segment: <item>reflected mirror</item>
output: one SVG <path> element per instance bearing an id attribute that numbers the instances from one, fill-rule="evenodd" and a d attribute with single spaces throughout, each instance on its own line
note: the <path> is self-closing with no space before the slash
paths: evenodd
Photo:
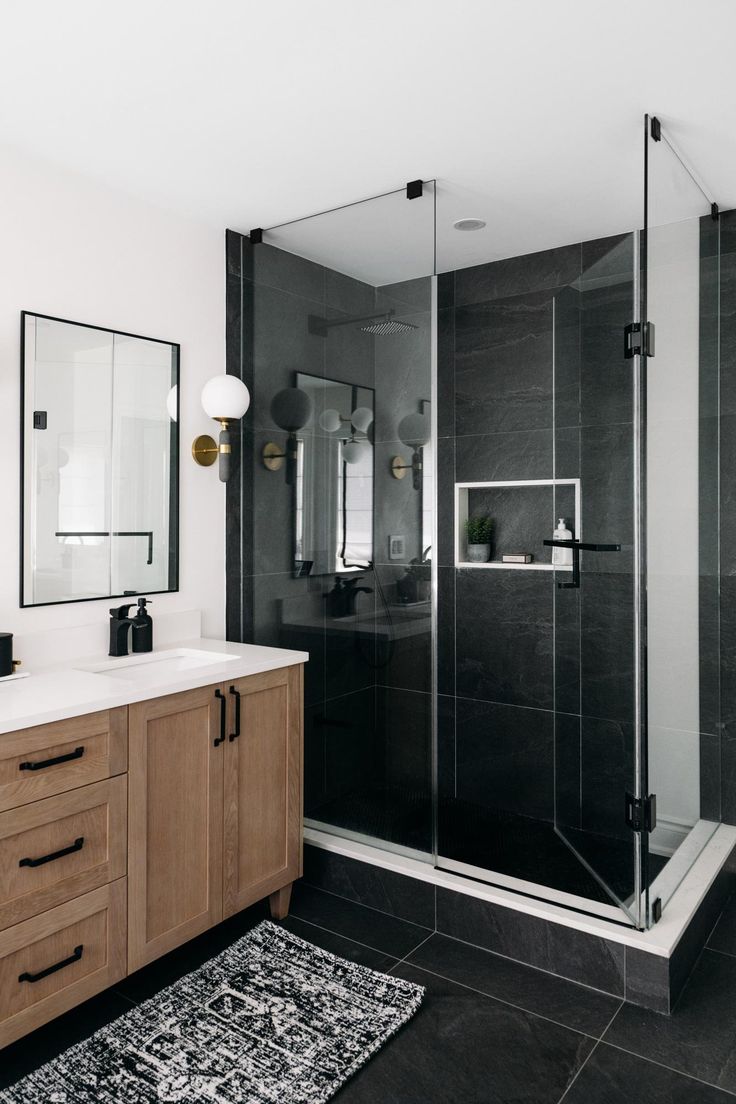
<path id="1" fill-rule="evenodd" d="M 21 313 L 21 454 L 22 492 L 21 607 L 178 589 L 178 411 L 179 345 L 31 313 Z"/>
<path id="2" fill-rule="evenodd" d="M 312 402 L 312 413 L 309 423 L 300 431 L 297 447 L 297 465 L 295 485 L 295 575 L 322 575 L 365 569 L 373 562 L 373 447 L 374 393 L 373 389 L 297 372 L 296 386 L 309 395 Z"/>

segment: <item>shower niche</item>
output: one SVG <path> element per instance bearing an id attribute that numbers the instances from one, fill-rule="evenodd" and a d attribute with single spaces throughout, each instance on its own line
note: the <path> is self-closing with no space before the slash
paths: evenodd
<path id="1" fill-rule="evenodd" d="M 455 564 L 456 568 L 549 571 L 570 571 L 571 567 L 554 567 L 551 561 L 551 548 L 544 546 L 543 541 L 550 538 L 559 518 L 565 518 L 575 537 L 579 539 L 581 534 L 581 489 L 580 478 L 563 479 L 465 482 L 455 484 Z M 472 562 L 468 559 L 466 527 L 467 520 L 474 517 L 487 517 L 491 519 L 491 554 L 488 562 Z M 528 562 L 504 562 L 503 555 L 532 557 Z"/>

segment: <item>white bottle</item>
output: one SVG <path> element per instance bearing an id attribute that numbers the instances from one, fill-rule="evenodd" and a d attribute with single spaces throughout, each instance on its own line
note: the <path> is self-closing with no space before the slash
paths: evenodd
<path id="1" fill-rule="evenodd" d="M 552 551 L 552 565 L 558 567 L 565 567 L 572 566 L 572 550 L 557 546 L 553 546 Z M 566 526 L 566 519 L 560 517 L 557 528 L 554 530 L 553 539 L 558 540 L 572 540 L 572 533 Z"/>

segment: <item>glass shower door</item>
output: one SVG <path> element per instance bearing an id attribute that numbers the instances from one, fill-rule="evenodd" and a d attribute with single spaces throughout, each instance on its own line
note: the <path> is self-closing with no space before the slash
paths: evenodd
<path id="1" fill-rule="evenodd" d="M 636 317 L 638 236 L 629 234 L 582 244 L 581 277 L 555 297 L 554 392 L 554 510 L 550 528 L 564 518 L 572 543 L 551 545 L 553 572 L 555 831 L 582 864 L 588 878 L 584 896 L 598 903 L 598 911 L 615 917 L 622 910 L 635 925 L 640 926 L 642 836 L 630 827 L 642 790 L 641 676 L 638 662 L 641 607 L 640 546 L 637 521 L 640 430 L 639 356 L 625 357 L 625 333 Z M 575 488 L 574 505 L 570 498 L 569 483 Z"/>
<path id="2" fill-rule="evenodd" d="M 643 314 L 657 338 L 646 363 L 645 540 L 647 575 L 647 714 L 649 787 L 657 795 L 657 822 L 646 836 L 648 868 L 645 883 L 655 916 L 661 911 L 720 822 L 720 626 L 721 554 L 727 578 L 730 549 L 726 543 L 719 547 L 720 490 L 719 306 L 721 217 L 716 204 L 659 119 L 646 118 L 646 246 L 643 269 Z"/>

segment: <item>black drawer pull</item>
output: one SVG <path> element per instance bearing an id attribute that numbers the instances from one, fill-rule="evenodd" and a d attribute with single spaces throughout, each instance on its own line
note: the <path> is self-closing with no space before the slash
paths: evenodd
<path id="1" fill-rule="evenodd" d="M 31 762 L 31 761 L 22 762 L 19 766 L 18 770 L 27 770 L 34 771 L 57 765 L 66 762 L 81 758 L 86 750 L 80 746 L 70 753 L 45 760 Z"/>
<path id="2" fill-rule="evenodd" d="M 81 959 L 83 954 L 83 945 L 78 945 L 69 957 L 35 974 L 25 972 L 18 976 L 19 983 L 26 982 L 35 983 L 65 967 Z"/>
<path id="3" fill-rule="evenodd" d="M 234 686 L 230 686 L 229 691 L 230 695 L 234 696 L 235 700 L 235 731 L 230 734 L 229 739 L 231 743 L 241 735 L 241 694 Z"/>
<path id="4" fill-rule="evenodd" d="M 220 700 L 220 736 L 213 741 L 213 745 L 216 747 L 223 743 L 226 738 L 226 712 L 227 704 L 225 696 L 219 688 L 215 692 L 215 697 Z"/>
<path id="5" fill-rule="evenodd" d="M 78 837 L 73 844 L 65 848 L 38 858 L 23 858 L 18 862 L 19 867 L 28 867 L 35 868 L 81 850 L 84 844 L 84 837 Z"/>

